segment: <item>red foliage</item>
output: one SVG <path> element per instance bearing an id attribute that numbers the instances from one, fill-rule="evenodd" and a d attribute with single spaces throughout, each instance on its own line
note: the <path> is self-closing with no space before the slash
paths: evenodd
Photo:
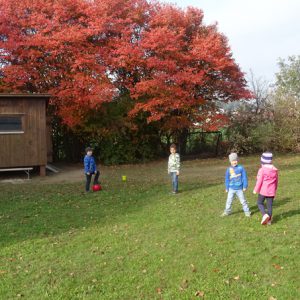
<path id="1" fill-rule="evenodd" d="M 145 0 L 25 0 L 21 1 L 7 0 L 0 0 L 0 62 L 4 76 L 0 87 L 0 91 L 15 91 L 41 93 L 47 92 L 53 95 L 52 102 L 65 123 L 71 126 L 82 123 L 87 113 L 92 109 L 97 109 L 104 102 L 110 101 L 126 88 L 136 100 L 136 104 L 130 114 L 132 118 L 141 111 L 147 114 L 148 122 L 163 121 L 165 127 L 179 129 L 200 124 L 204 127 L 213 128 L 223 125 L 226 120 L 218 111 L 216 101 L 230 101 L 252 97 L 246 87 L 243 75 L 233 59 L 225 37 L 217 31 L 216 26 L 207 26 L 202 23 L 203 15 L 201 10 L 189 8 L 185 11 L 170 5 L 150 4 Z"/>
<path id="2" fill-rule="evenodd" d="M 130 114 L 135 115 L 140 111 L 147 112 L 149 122 L 160 120 L 163 118 L 170 128 L 177 129 L 195 126 L 201 124 L 207 129 L 214 130 L 225 124 L 227 120 L 218 110 L 216 103 L 221 101 L 226 102 L 251 97 L 250 93 L 246 88 L 243 74 L 233 59 L 225 37 L 217 31 L 216 26 L 207 26 L 202 23 L 203 14 L 201 10 L 190 8 L 184 11 L 172 6 L 158 6 L 152 16 L 148 26 L 143 33 L 140 45 L 141 51 L 139 66 L 143 66 L 143 71 L 139 81 L 135 86 L 132 94 L 137 100 L 137 104 Z M 209 121 L 210 125 L 205 124 Z"/>
<path id="3" fill-rule="evenodd" d="M 52 102 L 57 109 L 57 113 L 63 118 L 64 122 L 71 126 L 81 123 L 87 111 L 97 108 L 101 103 L 112 100 L 117 91 L 109 75 L 109 69 L 107 65 L 107 60 L 112 50 L 116 48 L 120 39 L 128 33 L 134 19 L 140 18 L 139 11 L 145 1 L 100 0 L 96 1 L 70 0 L 25 0 L 21 1 L 7 0 L 0 0 L 0 50 L 0 62 L 4 67 L 3 71 L 5 76 L 0 87 L 0 91 L 27 92 L 40 93 L 46 92 L 53 95 Z"/>

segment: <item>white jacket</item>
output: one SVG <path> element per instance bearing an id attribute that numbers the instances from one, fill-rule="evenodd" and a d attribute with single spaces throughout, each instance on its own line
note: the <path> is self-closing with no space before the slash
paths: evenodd
<path id="1" fill-rule="evenodd" d="M 180 169 L 180 155 L 177 153 L 173 154 L 170 154 L 168 162 L 168 173 L 173 172 L 179 171 Z"/>

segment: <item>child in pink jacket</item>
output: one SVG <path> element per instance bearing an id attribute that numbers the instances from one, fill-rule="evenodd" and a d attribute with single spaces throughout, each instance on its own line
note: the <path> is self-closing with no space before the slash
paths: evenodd
<path id="1" fill-rule="evenodd" d="M 262 219 L 261 224 L 264 225 L 266 224 L 271 225 L 272 213 L 272 209 L 273 201 L 275 197 L 278 184 L 278 170 L 273 166 L 272 161 L 273 155 L 269 152 L 264 152 L 261 157 L 261 167 L 258 172 L 257 177 L 257 181 L 253 193 L 256 194 L 258 193 L 258 198 L 257 203 L 258 207 L 262 214 Z M 268 213 L 265 212 L 264 202 L 266 199 L 267 209 Z"/>

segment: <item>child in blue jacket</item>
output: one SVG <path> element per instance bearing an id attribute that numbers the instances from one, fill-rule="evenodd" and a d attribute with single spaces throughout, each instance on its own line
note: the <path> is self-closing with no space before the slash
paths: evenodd
<path id="1" fill-rule="evenodd" d="M 247 174 L 243 166 L 238 164 L 238 156 L 236 153 L 232 153 L 229 155 L 229 159 L 231 166 L 226 170 L 225 177 L 225 182 L 226 192 L 228 193 L 225 210 L 221 216 L 226 216 L 230 215 L 231 211 L 232 204 L 235 194 L 239 199 L 242 205 L 245 216 L 250 217 L 251 213 L 248 206 L 247 202 L 244 196 L 244 192 L 248 186 Z"/>
<path id="2" fill-rule="evenodd" d="M 89 147 L 87 147 L 86 150 L 86 154 L 84 158 L 84 170 L 86 177 L 86 184 L 85 188 L 86 192 L 89 192 L 91 180 L 93 175 L 95 175 L 94 180 L 94 184 L 99 184 L 99 181 L 98 181 L 100 173 L 97 169 L 97 164 L 96 166 L 95 160 L 93 156 L 93 149 Z"/>

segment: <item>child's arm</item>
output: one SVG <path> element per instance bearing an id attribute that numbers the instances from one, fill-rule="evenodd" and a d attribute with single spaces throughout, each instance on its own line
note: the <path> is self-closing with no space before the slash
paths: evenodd
<path id="1" fill-rule="evenodd" d="M 263 170 L 264 169 L 260 168 L 257 175 L 257 179 L 256 184 L 253 191 L 254 194 L 259 193 L 263 182 Z"/>
<path id="2" fill-rule="evenodd" d="M 248 182 L 247 173 L 245 169 L 244 168 L 243 166 L 242 171 L 242 176 L 243 188 L 244 192 L 248 187 Z"/>
<path id="3" fill-rule="evenodd" d="M 228 192 L 229 188 L 229 176 L 230 176 L 229 172 L 229 168 L 228 167 L 225 173 L 225 184 L 226 192 Z"/>
<path id="4" fill-rule="evenodd" d="M 96 175 L 97 171 L 97 166 L 95 160 L 94 156 L 93 158 L 92 156 L 91 163 L 91 167 L 90 165 L 91 172 L 95 173 Z"/>
<path id="5" fill-rule="evenodd" d="M 275 182 L 276 186 L 275 190 L 277 191 L 278 185 L 278 170 L 276 173 L 276 181 Z"/>
<path id="6" fill-rule="evenodd" d="M 180 155 L 178 154 L 179 155 L 175 155 L 177 156 L 176 159 L 176 163 L 177 175 L 179 175 L 181 163 L 180 162 Z"/>
<path id="7" fill-rule="evenodd" d="M 87 175 L 88 174 L 90 170 L 88 169 L 90 169 L 89 166 L 89 158 L 88 157 L 84 157 L 84 171 Z"/>

